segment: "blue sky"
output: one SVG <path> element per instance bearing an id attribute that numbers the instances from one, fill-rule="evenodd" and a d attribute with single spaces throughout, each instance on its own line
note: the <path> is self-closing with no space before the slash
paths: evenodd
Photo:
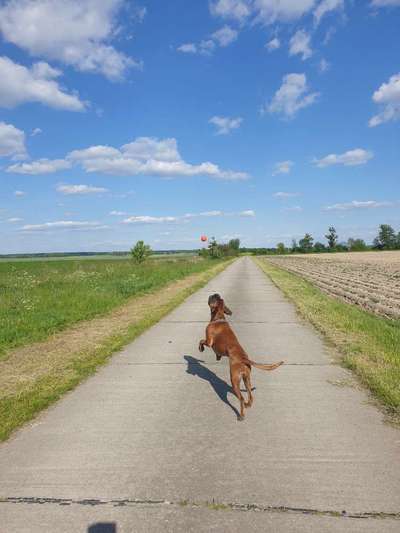
<path id="1" fill-rule="evenodd" d="M 380 223 L 389 223 L 400 231 L 400 149 L 400 49 L 398 31 L 400 24 L 400 0 L 373 0 L 362 2 L 343 0 L 177 0 L 163 1 L 85 0 L 0 0 L 0 253 L 125 250 L 142 238 L 155 249 L 182 249 L 198 247 L 201 233 L 223 240 L 238 236 L 245 246 L 273 246 L 309 232 L 320 241 L 330 224 L 336 226 L 341 240 L 357 236 L 371 242 Z"/>

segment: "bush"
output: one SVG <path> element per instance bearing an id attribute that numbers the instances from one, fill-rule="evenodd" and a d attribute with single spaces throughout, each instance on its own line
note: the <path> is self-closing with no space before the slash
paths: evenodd
<path id="1" fill-rule="evenodd" d="M 353 238 L 349 238 L 347 244 L 349 251 L 362 251 L 367 250 L 367 246 L 364 240 L 359 238 L 355 239 Z"/>
<path id="2" fill-rule="evenodd" d="M 136 244 L 130 251 L 132 258 L 135 262 L 139 264 L 144 262 L 149 256 L 152 252 L 150 246 L 147 245 L 141 240 L 136 243 Z"/>
<path id="3" fill-rule="evenodd" d="M 232 239 L 226 244 L 218 244 L 215 238 L 216 237 L 212 237 L 209 244 L 207 249 L 201 249 L 198 254 L 203 257 L 208 257 L 214 259 L 218 259 L 224 257 L 228 257 L 235 256 L 239 255 L 240 251 L 240 239 Z"/>

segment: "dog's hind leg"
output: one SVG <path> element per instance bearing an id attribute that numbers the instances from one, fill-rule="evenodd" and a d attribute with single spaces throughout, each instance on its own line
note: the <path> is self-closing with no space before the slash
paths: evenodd
<path id="1" fill-rule="evenodd" d="M 243 420 L 245 415 L 244 416 L 244 412 L 245 402 L 243 396 L 242 396 L 240 388 L 241 374 L 240 372 L 231 372 L 231 378 L 232 388 L 234 393 L 237 397 L 240 403 L 240 415 L 237 420 Z"/>
<path id="2" fill-rule="evenodd" d="M 243 380 L 247 391 L 248 397 L 248 401 L 244 404 L 246 408 L 252 407 L 253 399 L 251 388 L 250 372 L 248 371 L 247 373 L 243 375 Z"/>

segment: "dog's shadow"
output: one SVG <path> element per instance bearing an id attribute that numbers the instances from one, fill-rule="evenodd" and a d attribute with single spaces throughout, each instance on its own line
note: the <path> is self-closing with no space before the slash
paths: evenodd
<path id="1" fill-rule="evenodd" d="M 240 417 L 239 411 L 228 401 L 228 393 L 234 394 L 231 386 L 229 385 L 208 368 L 202 365 L 204 361 L 185 354 L 184 358 L 187 363 L 187 367 L 186 372 L 191 375 L 196 376 L 204 380 L 209 382 L 217 395 L 223 402 L 231 408 L 238 418 Z"/>

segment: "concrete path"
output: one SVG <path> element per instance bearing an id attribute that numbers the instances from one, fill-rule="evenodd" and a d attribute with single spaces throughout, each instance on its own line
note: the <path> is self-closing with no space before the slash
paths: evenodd
<path id="1" fill-rule="evenodd" d="M 115 357 L 111 363 L 0 447 L 0 533 L 72 532 L 105 533 L 146 532 L 245 532 L 249 531 L 296 532 L 400 532 L 400 431 L 384 424 L 382 415 L 369 401 L 366 393 L 346 384 L 352 376 L 333 362 L 321 339 L 311 327 L 300 320 L 292 306 L 249 258 L 240 259 Z M 251 371 L 256 400 L 245 421 L 238 423 L 235 412 L 238 403 L 230 391 L 227 360 L 217 363 L 210 349 L 201 354 L 196 349 L 208 318 L 207 297 L 211 292 L 220 292 L 234 312 L 231 322 L 242 343 L 255 361 L 268 362 L 284 359 L 288 364 L 273 372 Z"/>

